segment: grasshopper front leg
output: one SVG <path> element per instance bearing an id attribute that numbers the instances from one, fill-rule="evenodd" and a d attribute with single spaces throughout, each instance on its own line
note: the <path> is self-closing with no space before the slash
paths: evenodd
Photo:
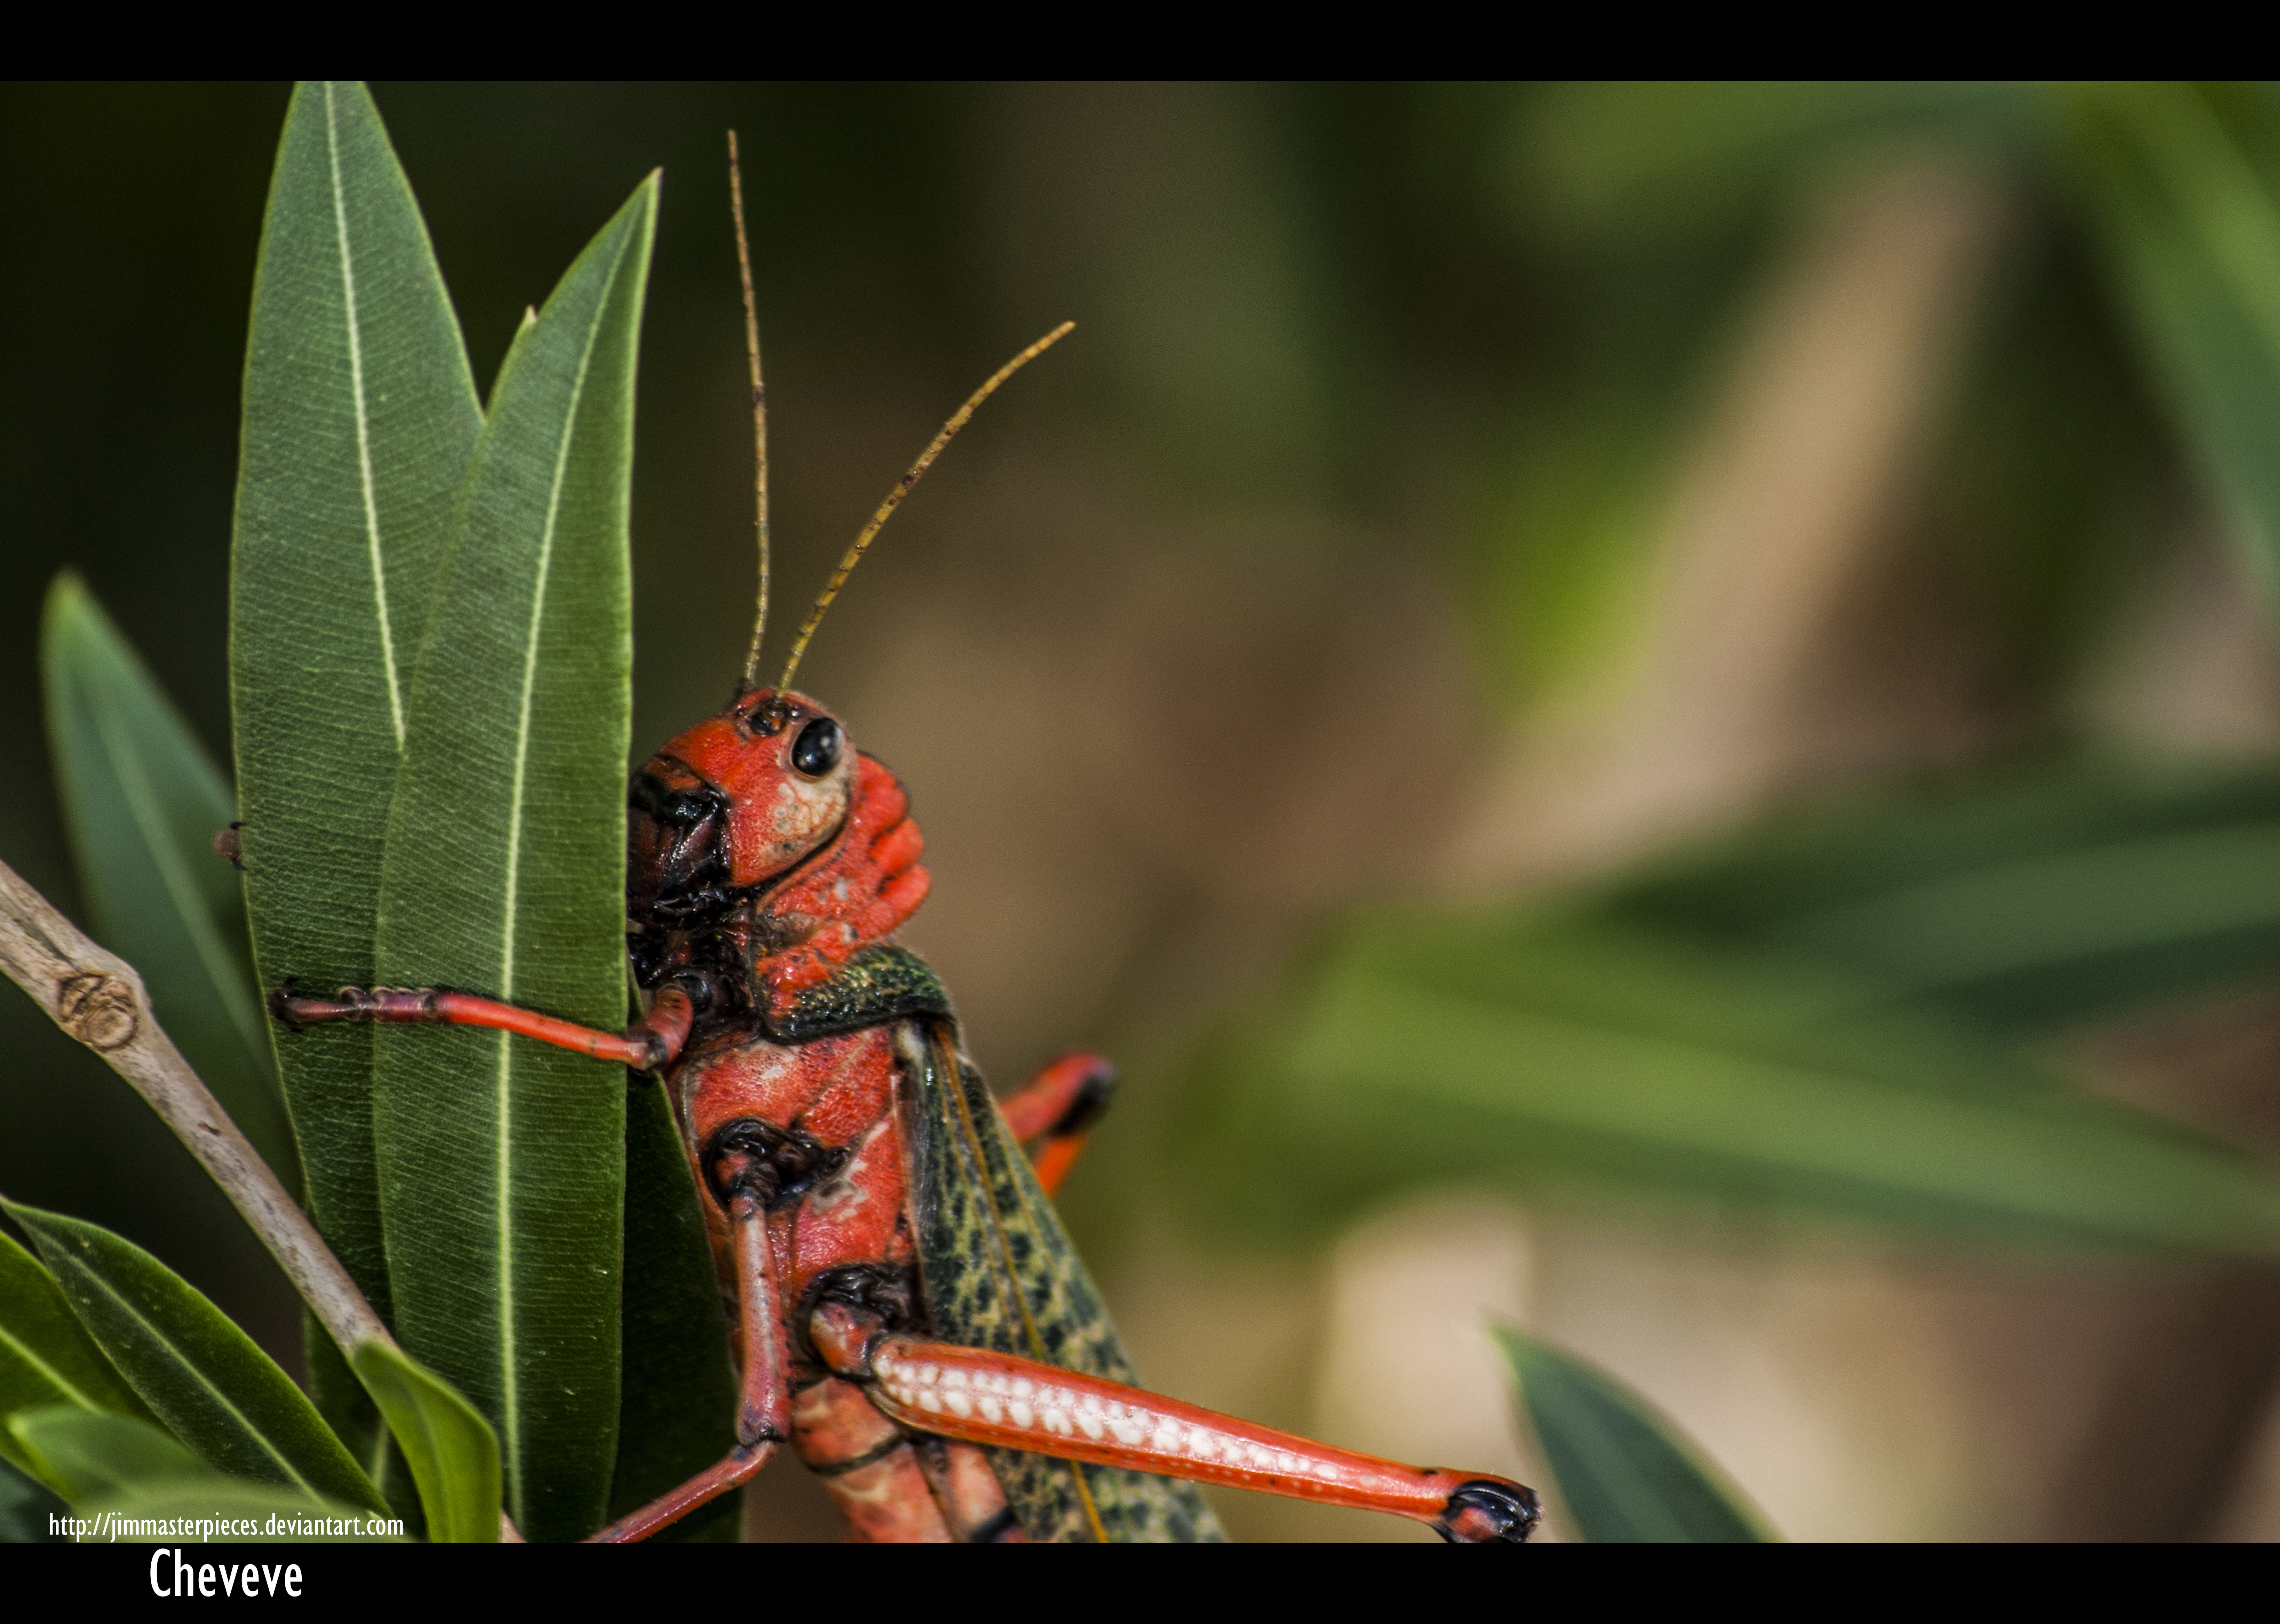
<path id="1" fill-rule="evenodd" d="M 649 1013 L 618 1034 L 583 1026 L 499 1000 L 439 989 L 343 988 L 330 999 L 297 994 L 289 981 L 269 995 L 271 1015 L 289 1028 L 325 1023 L 427 1024 L 475 1026 L 505 1031 L 646 1072 L 670 1066 L 685 1044 L 697 1012 L 688 990 L 674 983 L 659 989 Z"/>
<path id="2" fill-rule="evenodd" d="M 1540 1503 L 1532 1489 L 1503 1478 L 1405 1465 L 1338 1449 L 1128 1386 L 1010 1355 L 889 1333 L 880 1317 L 843 1304 L 825 1303 L 811 1317 L 809 1336 L 827 1365 L 843 1379 L 867 1384 L 874 1405 L 908 1428 L 952 1439 L 1391 1514 L 1425 1521 L 1451 1543 L 1525 1543 L 1540 1520 Z"/>

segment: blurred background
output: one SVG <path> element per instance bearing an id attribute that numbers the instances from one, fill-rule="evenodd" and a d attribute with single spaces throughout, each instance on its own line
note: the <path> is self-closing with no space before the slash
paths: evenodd
<path id="1" fill-rule="evenodd" d="M 967 389 L 1061 319 L 1079 331 L 990 405 L 894 522 L 834 613 L 801 677 L 913 790 L 936 889 L 906 935 L 945 975 L 977 1058 L 1002 1089 L 1071 1045 L 1114 1054 L 1128 1081 L 1064 1204 L 1152 1385 L 1345 1445 L 1424 1461 L 1536 1474 L 1483 1326 L 1504 1318 L 1602 1362 L 1672 1415 L 1792 1539 L 2266 1538 L 2280 1535 L 2280 1205 L 2262 1153 L 2280 1148 L 2280 664 L 2272 631 L 2280 494 L 2280 104 L 2258 87 L 377 85 L 374 92 L 422 204 L 484 385 L 520 319 L 645 172 L 667 176 L 645 335 L 635 508 L 639 754 L 726 698 L 750 624 L 750 441 L 720 133 L 743 132 L 771 409 L 780 637 L 870 509 Z M 37 86 L 0 89 L 0 856 L 76 913 L 40 718 L 35 618 L 52 573 L 75 566 L 226 762 L 227 551 L 245 317 L 285 86 Z M 127 1089 L 12 995 L 0 1001 L 0 1190 L 107 1223 L 158 1252 L 297 1366 L 297 1312 L 256 1243 Z M 1402 1539 L 1408 1524 L 1224 1494 L 1238 1539 Z M 750 1491 L 751 1538 L 834 1537 L 822 1497 L 789 1465 Z"/>

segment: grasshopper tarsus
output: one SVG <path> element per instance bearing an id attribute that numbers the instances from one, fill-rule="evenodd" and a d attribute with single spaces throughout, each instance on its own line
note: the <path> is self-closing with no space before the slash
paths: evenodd
<path id="1" fill-rule="evenodd" d="M 1501 1480 L 1475 1479 L 1460 1485 L 1448 1497 L 1442 1513 L 1431 1525 L 1450 1543 L 1526 1543 L 1542 1521 L 1541 1500 L 1531 1489 Z"/>

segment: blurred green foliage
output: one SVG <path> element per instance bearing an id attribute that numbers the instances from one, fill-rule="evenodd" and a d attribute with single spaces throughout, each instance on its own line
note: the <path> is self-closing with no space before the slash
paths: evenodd
<path id="1" fill-rule="evenodd" d="M 144 974 L 158 1019 L 249 1138 L 291 1189 L 299 1188 L 299 1168 L 249 958 L 243 897 L 235 874 L 215 860 L 212 839 L 235 819 L 230 783 L 78 577 L 66 572 L 50 589 L 41 638 L 49 737 L 73 844 L 75 869 L 96 933 Z"/>
<path id="2" fill-rule="evenodd" d="M 1329 935 L 1267 1013 L 1235 1017 L 1190 1091 L 1181 1174 L 1198 1202 L 1236 1222 L 1288 1235 L 1322 1235 L 1404 1187 L 1468 1181 L 1531 1194 L 1839 1220 L 1911 1239 L 2268 1252 L 2280 1244 L 2280 1181 L 2264 1162 L 2068 1086 L 2053 1061 L 2021 1046 L 2065 1026 L 2253 977 L 2280 962 L 2280 782 L 2268 774 L 2170 776 L 2045 771 L 1754 833 L 1743 843 L 1625 880 L 1598 895 L 1514 909 L 1409 910 L 1357 918 Z"/>
<path id="3" fill-rule="evenodd" d="M 2051 766 L 1871 798 L 1834 817 L 1772 827 L 1583 897 L 1356 920 L 1332 932 L 1275 1002 L 1225 1023 L 1193 1081 L 1172 1163 L 1201 1204 L 1257 1228 L 1319 1233 L 1402 1189 L 1453 1177 L 1551 1194 L 1840 1219 L 1903 1236 L 2272 1251 L 2280 1238 L 2280 1180 L 2265 1163 L 2081 1092 L 2036 1041 L 2075 1025 L 2268 977 L 2280 953 L 2274 781 L 2267 773 L 2150 775 L 2102 763 L 2045 712 Z M 2280 239 L 2271 96 L 2259 88 L 1627 87 L 1565 88 L 1534 103 L 1514 186 L 1610 266 L 1670 270 L 1702 301 L 1654 350 L 1663 364 L 1705 350 L 1730 300 L 1712 264 L 1772 235 L 1800 189 L 1895 150 L 1976 170 L 2016 209 L 2010 288 L 1975 335 L 1948 446 L 1947 523 L 1971 540 L 2024 697 L 2046 697 L 2101 624 L 2117 537 L 2143 554 L 2157 542 L 2147 486 L 2204 493 L 2228 513 L 2251 580 L 2269 584 L 2280 427 Z M 1614 638 L 1562 633 L 1570 609 L 1548 573 L 1651 542 L 1652 474 L 1680 455 L 1683 417 L 1606 408 L 1641 450 L 1516 435 L 1552 466 L 1504 543 L 1508 589 L 1483 596 L 1516 693 L 1560 676 L 1527 650 L 1573 643 L 1602 658 Z"/>

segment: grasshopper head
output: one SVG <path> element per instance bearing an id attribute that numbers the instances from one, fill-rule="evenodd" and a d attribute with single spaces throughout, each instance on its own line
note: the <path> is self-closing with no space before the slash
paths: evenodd
<path id="1" fill-rule="evenodd" d="M 630 798 L 628 910 L 635 927 L 687 928 L 723 921 L 751 905 L 769 953 L 807 943 L 836 963 L 865 943 L 887 936 L 923 899 L 928 877 L 917 860 L 924 846 L 900 784 L 882 764 L 852 750 L 838 720 L 805 695 L 759 689 L 668 743 L 635 776 Z"/>
<path id="2" fill-rule="evenodd" d="M 841 722 L 805 696 L 763 690 L 741 697 L 731 707 L 668 742 L 651 765 L 650 773 L 676 780 L 686 776 L 700 782 L 724 815 L 719 836 L 728 885 L 741 889 L 767 883 L 820 848 L 844 822 L 856 785 L 858 753 L 849 746 Z"/>
<path id="3" fill-rule="evenodd" d="M 667 922 L 719 912 L 738 897 L 750 895 L 815 852 L 844 824 L 856 779 L 857 752 L 848 748 L 841 724 L 810 699 L 764 691 L 742 697 L 727 710 L 671 740 L 635 777 L 630 797 L 628 888 L 634 912 Z"/>

